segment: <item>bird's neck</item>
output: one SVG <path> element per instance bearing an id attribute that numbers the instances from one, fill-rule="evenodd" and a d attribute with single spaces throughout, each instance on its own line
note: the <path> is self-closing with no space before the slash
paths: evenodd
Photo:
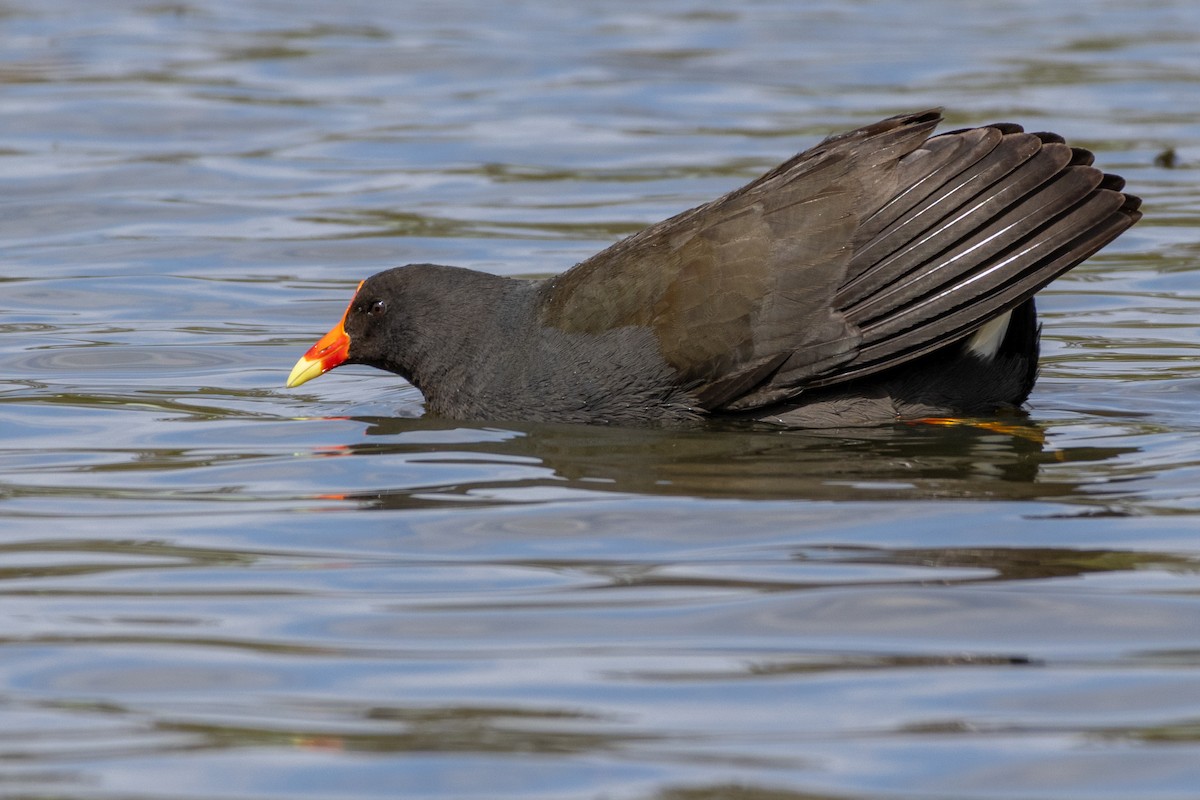
<path id="1" fill-rule="evenodd" d="M 411 361 L 406 377 L 424 393 L 428 411 L 463 416 L 463 409 L 483 401 L 485 397 L 503 396 L 511 383 L 523 373 L 528 349 L 519 332 L 530 330 L 535 298 L 531 282 L 475 273 L 447 287 L 445 293 L 430 304 L 421 339 L 410 344 Z"/>

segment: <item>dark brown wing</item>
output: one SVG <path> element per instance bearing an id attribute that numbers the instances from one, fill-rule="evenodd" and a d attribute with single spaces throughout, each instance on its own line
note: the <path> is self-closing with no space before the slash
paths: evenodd
<path id="1" fill-rule="evenodd" d="M 865 213 L 874 212 L 896 193 L 898 160 L 924 142 L 939 120 L 936 110 L 891 119 L 830 139 L 732 193 L 653 226 L 618 243 L 546 284 L 542 323 L 572 332 L 597 334 L 619 326 L 647 326 L 656 332 L 664 356 L 707 409 L 716 409 L 747 395 L 768 380 L 786 362 L 796 382 L 825 373 L 856 355 L 862 337 L 833 305 L 853 256 L 853 239 Z"/>
<path id="2" fill-rule="evenodd" d="M 616 244 L 545 285 L 543 323 L 574 332 L 596 333 L 621 326 L 646 326 L 655 331 L 665 357 L 707 410 L 748 410 L 787 398 L 805 387 L 839 383 L 894 367 L 972 332 L 988 320 L 1012 308 L 1113 239 L 1139 218 L 1137 198 L 1120 193 L 1121 180 L 1090 167 L 1090 153 L 1068 147 L 1052 134 L 1025 134 L 1018 125 L 1000 124 L 929 137 L 941 115 L 930 111 L 896 117 L 826 140 L 737 191 L 665 221 Z"/>
<path id="3" fill-rule="evenodd" d="M 927 174 L 868 219 L 858 231 L 849 279 L 835 298 L 835 305 L 864 336 L 859 352 L 836 372 L 808 383 L 813 386 L 840 383 L 891 368 L 965 336 L 989 320 L 1013 308 L 1103 247 L 1140 219 L 1140 198 L 1122 193 L 1123 180 L 1093 167 L 1091 152 L 1067 146 L 1055 133 L 1024 133 L 1019 126 L 1004 124 L 935 136 L 916 155 L 955 147 L 957 141 L 979 138 L 985 153 L 971 164 L 952 157 L 947 167 Z"/>

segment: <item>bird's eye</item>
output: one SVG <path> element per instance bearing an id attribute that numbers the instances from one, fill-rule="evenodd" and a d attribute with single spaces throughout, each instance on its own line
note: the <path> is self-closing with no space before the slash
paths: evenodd
<path id="1" fill-rule="evenodd" d="M 361 313 L 365 313 L 369 316 L 375 316 L 382 315 L 386 310 L 386 305 L 385 301 L 377 299 L 372 301 L 365 302 L 360 305 L 357 310 Z"/>

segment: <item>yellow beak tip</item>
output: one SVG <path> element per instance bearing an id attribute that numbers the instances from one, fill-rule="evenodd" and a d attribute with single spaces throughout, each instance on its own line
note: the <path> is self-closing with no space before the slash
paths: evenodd
<path id="1" fill-rule="evenodd" d="M 319 360 L 311 360 L 306 357 L 302 357 L 296 364 L 291 371 L 285 384 L 285 388 L 291 389 L 299 386 L 326 372 Z"/>

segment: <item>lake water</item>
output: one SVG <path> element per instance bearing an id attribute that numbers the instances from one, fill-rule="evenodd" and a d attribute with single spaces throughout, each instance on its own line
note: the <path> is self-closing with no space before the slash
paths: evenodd
<path id="1" fill-rule="evenodd" d="M 442 3 L 8 0 L 0 12 L 0 797 L 45 799 L 592 798 L 599 800 L 801 800 L 805 798 L 1197 798 L 1200 790 L 1200 6 L 1194 2 L 750 2 Z M 910 426 L 853 432 L 658 431 L 476 425 L 421 418 L 421 396 L 392 375 L 351 367 L 291 392 L 281 387 L 295 359 L 338 318 L 358 280 L 389 265 L 428 260 L 513 275 L 555 273 L 645 225 L 733 188 L 828 134 L 898 112 L 945 105 L 949 127 L 1007 119 L 1068 135 L 1145 198 L 1146 220 L 1044 293 L 1044 363 L 1027 422 L 1012 429 Z"/>

